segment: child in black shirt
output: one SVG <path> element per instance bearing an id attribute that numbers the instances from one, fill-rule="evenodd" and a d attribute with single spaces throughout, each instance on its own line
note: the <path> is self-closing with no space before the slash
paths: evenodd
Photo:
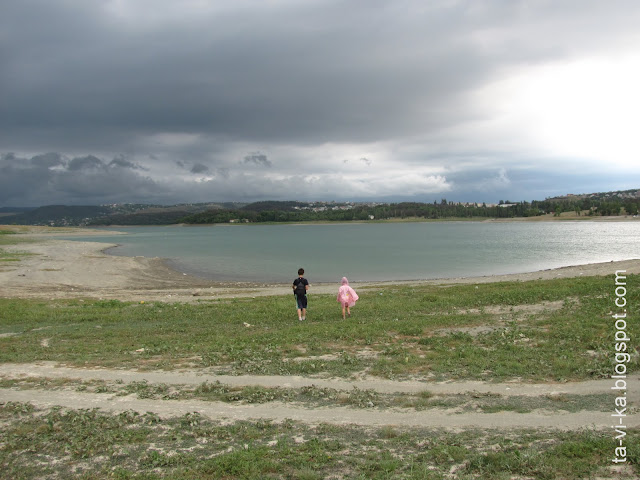
<path id="1" fill-rule="evenodd" d="M 298 278 L 295 279 L 292 286 L 294 295 L 295 295 L 297 304 L 297 311 L 300 322 L 306 319 L 307 300 L 306 293 L 309 288 L 309 284 L 308 280 L 303 277 L 304 273 L 304 269 L 300 268 L 298 271 Z"/>

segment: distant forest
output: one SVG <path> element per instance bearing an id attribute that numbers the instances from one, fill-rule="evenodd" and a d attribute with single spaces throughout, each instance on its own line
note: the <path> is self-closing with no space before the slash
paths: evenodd
<path id="1" fill-rule="evenodd" d="M 562 212 L 573 211 L 579 215 L 598 216 L 621 215 L 637 215 L 640 204 L 640 198 L 622 200 L 622 199 L 603 200 L 595 199 L 568 199 L 512 203 L 505 201 L 497 205 L 453 203 L 443 199 L 439 202 L 429 203 L 408 202 L 385 204 L 355 204 L 349 208 L 341 206 L 314 209 L 296 202 L 260 202 L 248 205 L 240 209 L 226 209 L 210 210 L 186 216 L 180 223 L 195 224 L 227 223 L 232 222 L 280 222 L 377 220 L 417 218 L 432 219 L 463 218 L 505 218 L 538 216 L 552 213 L 559 216 Z"/>
<path id="2" fill-rule="evenodd" d="M 392 203 L 377 203 L 269 201 L 262 201 L 249 204 L 229 203 L 185 204 L 167 206 L 136 204 L 122 204 L 95 206 L 70 206 L 58 205 L 27 209 L 15 209 L 13 214 L 6 210 L 0 213 L 0 223 L 9 224 L 66 226 L 75 225 L 107 226 L 112 225 L 149 225 L 243 223 L 326 221 L 355 221 L 405 219 L 455 219 L 530 217 L 551 214 L 559 216 L 565 212 L 573 212 L 577 216 L 637 215 L 640 205 L 640 189 L 624 191 L 555 197 L 541 201 L 519 202 L 501 201 L 497 204 L 459 203 L 443 199 L 429 203 L 410 202 Z"/>

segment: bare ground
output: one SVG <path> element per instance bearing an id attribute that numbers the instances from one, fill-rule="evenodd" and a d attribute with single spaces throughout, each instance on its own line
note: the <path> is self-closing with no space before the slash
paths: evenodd
<path id="1" fill-rule="evenodd" d="M 585 428 L 601 429 L 610 428 L 613 399 L 611 412 L 585 411 L 574 413 L 538 410 L 528 413 L 501 412 L 495 413 L 464 413 L 439 408 L 420 411 L 398 408 L 382 410 L 352 408 L 340 406 L 309 408 L 278 402 L 257 405 L 233 404 L 215 401 L 137 399 L 135 395 L 121 396 L 73 391 L 0 389 L 0 402 L 28 402 L 41 407 L 63 406 L 69 408 L 96 408 L 117 413 L 128 410 L 155 413 L 162 417 L 180 416 L 195 411 L 208 418 L 225 421 L 247 420 L 260 418 L 276 421 L 291 419 L 311 424 L 328 423 L 372 426 L 391 425 L 407 427 L 433 427 L 455 429 L 474 427 L 487 428 L 550 428 L 564 430 L 579 430 Z M 297 388 L 314 385 L 318 387 L 347 391 L 355 388 L 383 393 L 417 393 L 427 391 L 434 394 L 498 394 L 502 396 L 522 395 L 536 397 L 564 394 L 581 395 L 610 393 L 613 383 L 610 379 L 583 382 L 534 384 L 514 383 L 456 382 L 430 383 L 414 381 L 394 381 L 371 378 L 354 381 L 339 379 L 314 379 L 297 376 L 229 376 L 208 374 L 204 371 L 146 372 L 100 369 L 69 368 L 51 363 L 0 365 L 0 379 L 18 379 L 32 377 L 56 379 L 102 380 L 126 383 L 147 381 L 152 384 L 197 385 L 207 382 L 218 382 L 232 386 L 256 386 Z M 628 398 L 637 398 L 640 393 L 640 375 L 628 378 Z M 630 414 L 624 421 L 628 428 L 640 426 L 640 418 Z"/>

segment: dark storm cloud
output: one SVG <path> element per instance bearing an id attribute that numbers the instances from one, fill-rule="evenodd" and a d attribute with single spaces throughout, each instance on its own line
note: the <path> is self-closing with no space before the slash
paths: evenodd
<path id="1" fill-rule="evenodd" d="M 635 1 L 623 0 L 613 5 L 599 1 L 533 2 L 498 0 L 490 2 L 401 0 L 397 1 L 254 2 L 247 0 L 224 2 L 125 0 L 104 2 L 32 0 L 3 0 L 0 4 L 0 152 L 21 152 L 17 157 L 2 156 L 4 202 L 9 191 L 26 201 L 56 199 L 106 199 L 113 188 L 113 198 L 142 197 L 185 200 L 225 192 L 239 200 L 245 182 L 261 181 L 272 189 L 263 193 L 271 199 L 285 195 L 293 183 L 284 165 L 303 164 L 309 190 L 328 198 L 357 186 L 370 197 L 388 193 L 384 180 L 392 175 L 403 187 L 418 167 L 465 166 L 473 191 L 491 192 L 490 184 L 501 188 L 499 168 L 507 168 L 507 180 L 517 179 L 505 165 L 477 158 L 467 165 L 464 148 L 483 151 L 482 136 L 470 138 L 466 128 L 482 121 L 484 112 L 470 107 L 470 95 L 514 69 L 582 58 L 628 48 L 640 22 L 640 9 Z M 348 189 L 335 190 L 334 166 L 328 158 L 350 158 L 349 168 L 358 163 L 372 177 L 352 178 Z M 462 184 L 463 171 L 450 170 L 453 180 L 434 183 L 443 187 Z M 21 196 L 7 179 L 24 181 L 31 194 Z M 228 183 L 187 183 L 203 179 L 201 174 L 223 179 Z M 274 174 L 267 183 L 257 172 Z M 545 176 L 549 172 L 543 167 L 535 174 Z M 386 157 L 374 150 L 381 144 Z M 32 155 L 50 151 L 63 152 L 59 154 Z M 436 171 L 413 176 L 427 178 Z"/>
<path id="2" fill-rule="evenodd" d="M 250 164 L 267 167 L 271 167 L 272 165 L 271 161 L 267 157 L 266 155 L 259 152 L 255 152 L 257 153 L 252 153 L 244 157 L 244 164 Z"/>
<path id="3" fill-rule="evenodd" d="M 91 155 L 73 158 L 67 161 L 59 153 L 50 153 L 25 159 L 12 154 L 0 156 L 0 205 L 24 206 L 33 206 L 56 203 L 103 203 L 117 201 L 125 202 L 139 200 L 159 199 L 166 191 L 154 181 L 137 173 L 135 168 L 123 168 L 118 161 L 107 164 L 99 158 Z"/>
<path id="4" fill-rule="evenodd" d="M 190 170 L 191 173 L 197 174 L 201 173 L 205 173 L 209 171 L 209 167 L 205 165 L 201 164 L 195 164 Z"/>
<path id="5" fill-rule="evenodd" d="M 57 153 L 46 153 L 48 154 L 39 155 L 32 157 L 30 161 L 31 164 L 38 167 L 44 167 L 49 168 L 58 166 L 62 166 L 67 165 L 63 158 L 61 154 Z"/>
<path id="6" fill-rule="evenodd" d="M 126 159 L 124 156 L 120 155 L 115 158 L 109 162 L 108 166 L 111 167 L 115 166 L 123 168 L 127 168 L 135 170 L 149 170 L 136 163 L 134 163 Z"/>
<path id="7" fill-rule="evenodd" d="M 190 171 L 188 172 L 195 174 L 199 174 L 209 172 L 209 167 L 201 163 L 196 163 L 190 166 L 190 162 L 175 161 L 175 165 L 176 165 L 182 170 Z"/>
<path id="8" fill-rule="evenodd" d="M 2 87 L 12 93 L 3 99 L 2 137 L 53 128 L 58 130 L 58 137 L 81 147 L 102 131 L 104 135 L 120 139 L 153 131 L 186 131 L 207 132 L 245 140 L 268 139 L 275 141 L 365 141 L 386 139 L 456 122 L 461 94 L 492 75 L 500 65 L 535 61 L 543 56 L 561 57 L 569 53 L 545 34 L 530 42 L 512 33 L 516 27 L 533 21 L 553 29 L 555 16 L 562 21 L 570 10 L 572 23 L 584 28 L 568 34 L 577 42 L 595 43 L 593 30 L 585 30 L 596 20 L 581 16 L 585 3 L 565 2 L 554 7 L 516 2 L 499 2 L 476 4 L 445 2 L 428 6 L 421 2 L 326 2 L 275 5 L 251 4 L 251 14 L 242 8 L 190 10 L 185 5 L 182 16 L 154 18 L 147 8 L 160 11 L 170 3 L 121 2 L 131 12 L 109 10 L 109 3 L 74 1 L 63 2 L 6 0 L 1 8 L 0 22 L 4 35 Z M 595 9 L 603 9 L 615 23 L 628 24 L 634 16 L 618 6 L 619 15 L 586 1 Z M 505 42 L 511 35 L 519 48 Z"/>
<path id="9" fill-rule="evenodd" d="M 70 171 L 82 170 L 91 169 L 105 169 L 106 167 L 105 163 L 100 159 L 92 155 L 84 157 L 80 157 L 74 158 L 68 163 L 67 168 Z"/>

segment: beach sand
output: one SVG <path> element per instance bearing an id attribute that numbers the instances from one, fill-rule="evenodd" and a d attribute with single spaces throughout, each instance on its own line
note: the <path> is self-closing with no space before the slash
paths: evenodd
<path id="1" fill-rule="evenodd" d="M 262 296 L 267 295 L 291 295 L 290 284 L 276 284 L 233 282 L 218 282 L 196 277 L 171 269 L 159 258 L 113 256 L 106 254 L 104 250 L 117 245 L 94 242 L 81 242 L 56 239 L 55 229 L 26 227 L 24 238 L 34 238 L 36 242 L 5 246 L 4 251 L 27 253 L 19 256 L 19 261 L 0 262 L 0 297 L 11 298 L 43 298 L 52 299 L 81 297 L 127 301 L 191 302 L 221 298 Z M 627 274 L 640 273 L 640 259 L 573 266 L 527 273 L 429 280 L 359 283 L 353 285 L 358 288 L 362 288 L 393 284 L 397 285 L 482 283 L 506 281 L 523 281 L 597 275 L 612 275 L 618 270 L 626 270 Z M 118 233 L 85 229 L 67 229 L 59 234 L 66 236 L 76 233 L 83 236 L 113 234 L 116 241 Z M 312 284 L 312 293 L 335 293 L 336 285 L 332 284 Z"/>

